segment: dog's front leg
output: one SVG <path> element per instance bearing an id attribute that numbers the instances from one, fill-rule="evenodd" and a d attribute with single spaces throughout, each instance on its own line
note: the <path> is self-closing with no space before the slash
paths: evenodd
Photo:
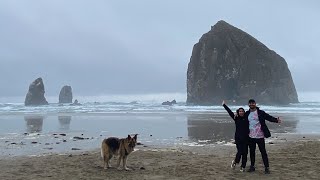
<path id="1" fill-rule="evenodd" d="M 123 159 L 123 168 L 127 171 L 132 170 L 126 166 L 127 162 L 127 157 L 129 156 L 124 156 Z"/>

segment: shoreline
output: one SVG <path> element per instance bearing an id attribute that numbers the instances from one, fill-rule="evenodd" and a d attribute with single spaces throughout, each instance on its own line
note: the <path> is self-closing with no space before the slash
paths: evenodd
<path id="1" fill-rule="evenodd" d="M 98 141 L 98 145 L 88 148 L 89 147 L 84 148 L 84 145 L 86 145 L 86 141 L 90 141 L 93 139 L 74 141 L 76 143 L 72 145 L 68 144 L 73 141 L 63 142 L 66 140 L 61 141 L 65 137 L 58 134 L 54 137 L 56 138 L 60 136 L 62 137 L 58 140 L 62 142 L 57 145 L 63 143 L 65 148 L 66 149 L 57 148 L 57 146 L 54 147 L 55 143 L 35 143 L 36 146 L 31 148 L 34 150 L 34 154 L 30 154 L 29 148 L 24 143 L 20 145 L 15 143 L 11 148 L 15 146 L 19 146 L 22 151 L 27 147 L 28 153 L 24 154 L 18 153 L 19 154 L 12 153 L 14 154 L 0 154 L 0 160 L 7 159 L 13 159 L 23 157 L 39 157 L 55 155 L 64 155 L 77 154 L 88 153 L 92 152 L 99 151 L 100 141 L 104 140 L 100 136 L 93 141 Z M 223 149 L 225 150 L 231 147 L 235 147 L 235 143 L 233 139 L 227 141 L 223 140 L 214 142 L 210 142 L 210 140 L 197 141 L 179 139 L 183 137 L 177 137 L 177 142 L 170 144 L 155 144 L 155 142 L 142 142 L 138 140 L 138 144 L 136 148 L 144 150 L 149 149 L 149 150 L 158 149 L 170 149 L 185 150 L 190 151 L 194 149 L 197 152 L 199 152 L 214 149 Z M 288 133 L 273 133 L 272 137 L 265 139 L 266 144 L 284 144 L 288 142 L 303 141 L 320 141 L 320 134 L 310 134 Z M 34 137 L 40 134 L 34 133 Z M 90 147 L 94 144 L 90 143 Z M 15 148 L 11 150 L 16 150 Z M 7 142 L 10 144 L 10 141 Z M 64 133 L 61 134 L 64 135 Z"/>
<path id="2" fill-rule="evenodd" d="M 120 171 L 113 168 L 106 170 L 102 168 L 103 163 L 101 158 L 99 148 L 91 151 L 69 153 L 62 155 L 56 154 L 32 157 L 22 156 L 5 159 L 0 159 L 0 176 L 6 179 L 235 179 L 275 179 L 317 179 L 320 171 L 320 136 L 303 134 L 281 136 L 283 135 L 274 134 L 275 140 L 265 144 L 269 155 L 271 175 L 264 175 L 261 157 L 257 149 L 256 165 L 258 169 L 253 173 L 241 173 L 238 166 L 235 171 L 230 168 L 230 163 L 234 156 L 236 149 L 234 145 L 226 146 L 212 146 L 190 147 L 183 146 L 171 147 L 146 147 L 138 146 L 136 151 L 131 154 L 128 159 L 128 167 L 134 169 L 131 171 Z M 114 158 L 111 163 L 114 167 L 116 162 Z M 247 166 L 249 165 L 249 154 Z"/>

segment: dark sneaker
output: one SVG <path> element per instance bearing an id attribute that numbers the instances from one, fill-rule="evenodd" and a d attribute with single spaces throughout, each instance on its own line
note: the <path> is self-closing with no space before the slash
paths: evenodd
<path id="1" fill-rule="evenodd" d="M 270 174 L 270 172 L 269 168 L 265 168 L 265 174 Z"/>
<path id="2" fill-rule="evenodd" d="M 255 171 L 255 167 L 251 166 L 250 166 L 249 170 L 246 172 L 254 172 Z"/>
<path id="3" fill-rule="evenodd" d="M 245 168 L 243 167 L 241 167 L 240 170 L 240 172 L 245 172 Z"/>

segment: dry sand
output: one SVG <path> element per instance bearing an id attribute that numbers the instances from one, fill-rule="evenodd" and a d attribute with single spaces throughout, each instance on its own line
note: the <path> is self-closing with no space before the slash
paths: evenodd
<path id="1" fill-rule="evenodd" d="M 319 179 L 320 169 L 320 142 L 317 138 L 311 139 L 302 138 L 300 139 L 278 141 L 273 144 L 267 144 L 267 148 L 269 155 L 271 174 L 265 176 L 260 154 L 257 149 L 257 167 L 254 173 L 240 172 L 238 166 L 234 171 L 230 167 L 230 163 L 234 156 L 235 150 L 234 146 L 180 148 L 162 148 L 157 149 L 141 148 L 131 154 L 128 160 L 128 165 L 133 171 L 120 171 L 114 168 L 106 170 L 102 169 L 102 162 L 99 150 L 83 153 L 68 155 L 50 155 L 38 157 L 19 157 L 3 159 L 0 160 L 0 176 L 2 180 L 7 179 L 19 179 L 23 180 L 32 179 L 127 179 L 226 179 Z M 112 165 L 115 165 L 117 159 L 113 159 Z"/>

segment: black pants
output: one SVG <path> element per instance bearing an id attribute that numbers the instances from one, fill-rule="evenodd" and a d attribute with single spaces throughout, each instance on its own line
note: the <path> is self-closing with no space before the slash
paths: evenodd
<path id="1" fill-rule="evenodd" d="M 241 167 L 245 168 L 246 166 L 247 161 L 248 147 L 248 140 L 236 140 L 237 153 L 235 159 L 235 163 L 240 163 L 240 159 L 242 158 L 242 162 Z"/>
<path id="2" fill-rule="evenodd" d="M 256 144 L 258 145 L 262 158 L 264 165 L 266 168 L 269 167 L 268 155 L 267 154 L 265 146 L 265 139 L 263 138 L 256 139 L 254 138 L 249 138 L 249 144 L 250 154 L 251 166 L 254 167 L 255 165 L 255 156 Z"/>

